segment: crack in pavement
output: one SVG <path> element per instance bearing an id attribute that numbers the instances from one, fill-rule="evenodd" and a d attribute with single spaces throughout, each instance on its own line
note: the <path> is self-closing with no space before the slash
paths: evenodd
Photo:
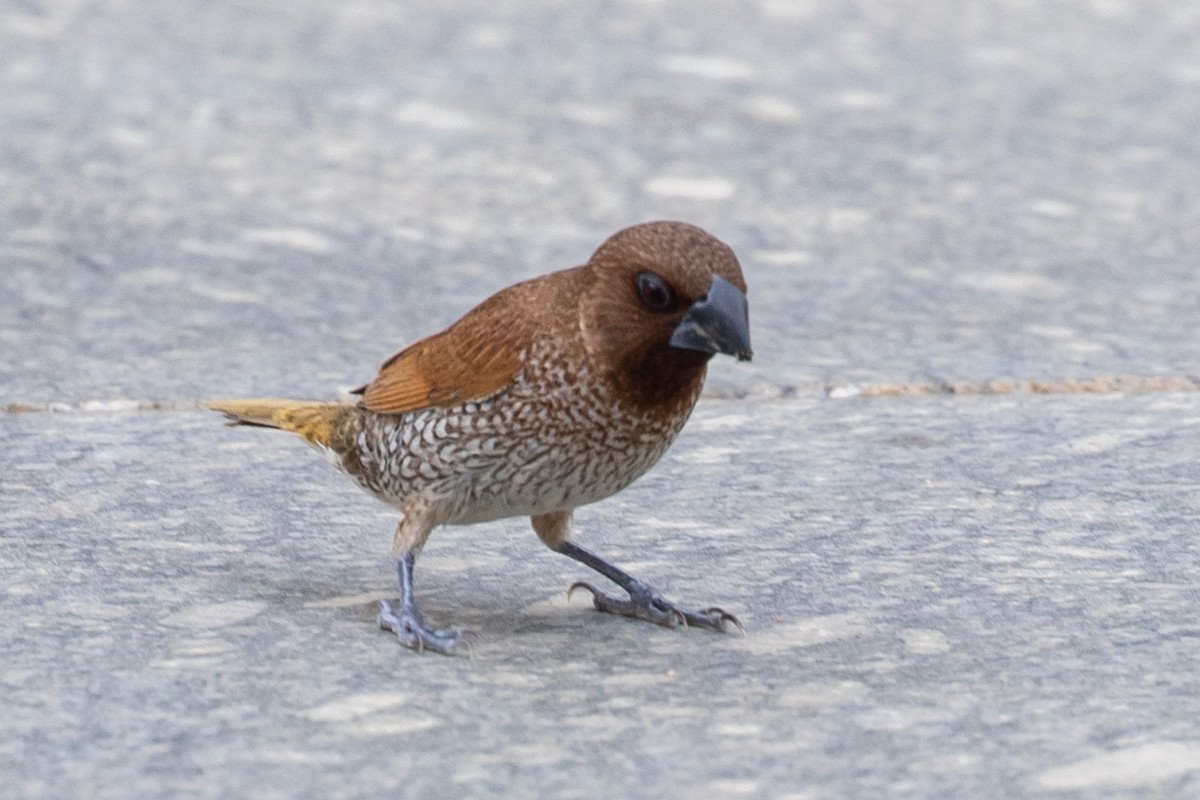
<path id="1" fill-rule="evenodd" d="M 1038 379 L 998 379 L 983 381 L 942 381 L 857 384 L 846 382 L 817 383 L 801 385 L 757 386 L 751 389 L 706 391 L 701 399 L 718 401 L 739 400 L 774 400 L 803 398 L 840 400 L 858 397 L 881 398 L 941 396 L 990 396 L 1068 394 L 1119 394 L 1185 392 L 1200 391 L 1200 377 L 1183 375 L 1142 376 L 1125 374 L 1072 378 Z M 0 414 L 36 413 L 124 413 L 140 411 L 186 411 L 205 410 L 206 400 L 148 400 L 110 399 L 43 403 L 19 402 L 0 403 Z"/>

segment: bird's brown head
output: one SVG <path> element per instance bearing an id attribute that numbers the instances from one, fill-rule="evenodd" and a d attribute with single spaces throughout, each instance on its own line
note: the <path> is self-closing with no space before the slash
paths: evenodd
<path id="1" fill-rule="evenodd" d="M 716 353 L 732 354 L 742 361 L 751 359 L 746 283 L 737 259 L 729 247 L 702 229 L 685 223 L 658 221 L 625 228 L 604 242 L 585 266 L 591 280 L 581 300 L 581 320 L 588 347 L 612 366 L 614 378 L 641 404 L 654 405 L 694 396 L 690 390 L 703 380 L 706 362 Z"/>

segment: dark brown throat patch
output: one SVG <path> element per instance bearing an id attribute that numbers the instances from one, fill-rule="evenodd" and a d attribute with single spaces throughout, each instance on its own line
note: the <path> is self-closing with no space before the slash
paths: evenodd
<path id="1" fill-rule="evenodd" d="M 664 346 L 639 353 L 629 359 L 621 373 L 626 376 L 626 387 L 628 395 L 635 405 L 645 410 L 657 409 L 665 413 L 675 413 L 692 404 L 706 374 L 706 366 L 712 355 L 707 353 Z"/>

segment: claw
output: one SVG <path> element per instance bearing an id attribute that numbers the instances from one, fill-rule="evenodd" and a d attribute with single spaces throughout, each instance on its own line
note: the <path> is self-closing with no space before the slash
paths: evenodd
<path id="1" fill-rule="evenodd" d="M 572 584 L 569 588 L 567 594 L 568 603 L 570 603 L 573 593 L 579 589 L 584 589 L 588 591 L 592 594 L 594 603 L 602 593 L 592 585 L 581 581 L 579 581 Z"/>
<path id="2" fill-rule="evenodd" d="M 747 635 L 744 626 L 736 616 L 727 612 L 722 611 L 721 614 L 722 630 L 724 630 L 724 623 L 728 622 L 732 623 L 743 637 Z"/>
<path id="3" fill-rule="evenodd" d="M 687 616 L 685 612 L 662 598 L 658 598 L 660 608 L 673 616 L 675 621 L 668 626 L 673 627 L 677 624 L 685 628 L 689 627 Z"/>
<path id="4" fill-rule="evenodd" d="M 599 611 L 642 619 L 668 627 L 676 626 L 709 628 L 726 633 L 728 624 L 735 626 L 744 634 L 744 629 L 738 619 L 722 609 L 715 607 L 693 612 L 682 609 L 645 584 L 636 581 L 626 590 L 630 597 L 624 598 L 602 592 L 588 582 L 578 581 L 569 586 L 567 594 L 569 603 L 575 591 L 582 589 L 591 593 L 594 607 Z"/>
<path id="5" fill-rule="evenodd" d="M 727 623 L 733 625 L 744 637 L 746 634 L 744 627 L 738 618 L 732 614 L 719 607 L 710 607 L 698 612 L 698 615 L 709 619 L 710 626 L 722 632 L 727 632 Z"/>
<path id="6" fill-rule="evenodd" d="M 459 647 L 464 648 L 468 656 L 472 656 L 471 643 L 476 636 L 473 631 L 457 629 L 444 630 L 427 627 L 419 611 L 402 608 L 398 614 L 388 602 L 380 600 L 377 621 L 381 629 L 393 632 L 401 644 L 422 654 L 427 650 L 446 655 L 454 655 L 459 653 Z"/>

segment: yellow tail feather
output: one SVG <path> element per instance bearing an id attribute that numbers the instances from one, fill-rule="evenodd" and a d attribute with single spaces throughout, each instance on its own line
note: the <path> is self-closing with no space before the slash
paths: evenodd
<path id="1" fill-rule="evenodd" d="M 241 400 L 218 401 L 206 404 L 207 408 L 225 414 L 234 425 L 250 425 L 275 428 L 298 434 L 310 443 L 324 447 L 330 447 L 338 423 L 344 415 L 352 411 L 353 407 L 341 404 L 277 399 L 249 399 Z"/>

